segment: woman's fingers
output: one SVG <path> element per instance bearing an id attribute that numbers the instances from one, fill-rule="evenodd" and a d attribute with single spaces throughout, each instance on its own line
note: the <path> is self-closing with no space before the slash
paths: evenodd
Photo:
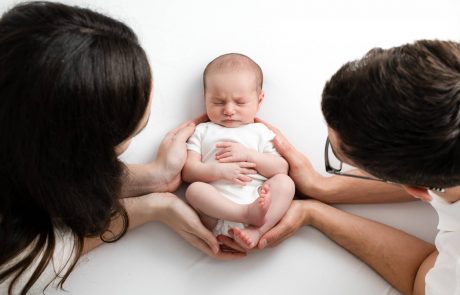
<path id="1" fill-rule="evenodd" d="M 221 247 L 224 246 L 228 249 L 228 251 L 238 252 L 242 253 L 246 253 L 246 250 L 238 244 L 231 238 L 227 236 L 223 235 L 219 235 L 218 237 L 217 235 L 217 240 L 222 243 Z"/>
<path id="2" fill-rule="evenodd" d="M 204 253 L 211 257 L 222 260 L 232 260 L 245 257 L 246 255 L 247 254 L 241 251 L 220 251 L 220 247 L 217 248 L 217 251 L 215 251 L 209 247 L 209 245 L 200 238 L 195 236 L 191 235 L 189 240 L 189 243 Z"/>
<path id="3" fill-rule="evenodd" d="M 197 125 L 204 122 L 208 121 L 209 119 L 206 113 L 203 114 L 191 120 L 195 125 Z"/>
<path id="4" fill-rule="evenodd" d="M 201 240 L 211 249 L 214 254 L 217 254 L 219 251 L 219 243 L 216 238 L 201 222 L 196 222 L 198 223 L 191 225 L 191 229 L 197 231 L 194 233 L 192 232 L 193 236 L 194 235 Z"/>
<path id="5" fill-rule="evenodd" d="M 181 143 L 185 143 L 189 137 L 193 134 L 194 131 L 196 126 L 194 122 L 190 121 L 187 121 L 176 128 L 170 131 L 166 136 L 166 138 L 168 138 L 171 140 L 177 141 Z"/>

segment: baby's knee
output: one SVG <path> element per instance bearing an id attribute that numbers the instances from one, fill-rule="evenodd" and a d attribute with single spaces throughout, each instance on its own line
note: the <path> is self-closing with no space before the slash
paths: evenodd
<path id="1" fill-rule="evenodd" d="M 185 193 L 185 196 L 187 200 L 189 203 L 193 203 L 193 202 L 196 198 L 200 196 L 200 192 L 204 192 L 203 191 L 208 184 L 207 184 L 203 182 L 192 182 L 188 187 Z"/>
<path id="2" fill-rule="evenodd" d="M 288 175 L 284 174 L 277 174 L 271 178 L 276 184 L 278 186 L 284 190 L 291 192 L 292 192 L 293 195 L 295 192 L 295 184 L 291 178 Z"/>

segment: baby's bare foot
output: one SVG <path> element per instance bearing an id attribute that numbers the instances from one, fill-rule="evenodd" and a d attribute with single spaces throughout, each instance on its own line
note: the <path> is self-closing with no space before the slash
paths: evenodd
<path id="1" fill-rule="evenodd" d="M 233 239 L 243 248 L 248 250 L 254 248 L 258 243 L 260 239 L 261 235 L 258 228 L 250 227 L 245 229 L 241 229 L 237 227 L 236 227 L 232 229 Z"/>
<path id="2" fill-rule="evenodd" d="M 271 198 L 270 191 L 268 185 L 264 184 L 261 188 L 259 194 L 259 198 L 254 201 L 253 203 L 249 204 L 248 209 L 248 214 L 247 221 L 248 219 L 248 224 L 256 226 L 260 226 L 264 224 L 265 220 L 265 216 L 270 206 L 271 202 Z"/>

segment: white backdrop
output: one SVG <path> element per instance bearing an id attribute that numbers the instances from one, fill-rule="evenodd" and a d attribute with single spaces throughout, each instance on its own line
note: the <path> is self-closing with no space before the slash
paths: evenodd
<path id="1" fill-rule="evenodd" d="M 460 40 L 460 0 L 416 1 L 330 1 L 283 0 L 247 1 L 197 0 L 193 1 L 165 0 L 74 0 L 62 2 L 91 8 L 126 22 L 137 34 L 150 59 L 154 74 L 154 96 L 152 112 L 148 126 L 134 141 L 122 158 L 129 162 L 146 162 L 154 157 L 158 144 L 167 131 L 184 121 L 204 112 L 201 81 L 202 70 L 210 60 L 223 53 L 238 52 L 250 55 L 264 70 L 266 99 L 258 115 L 280 128 L 295 146 L 305 153 L 319 171 L 323 171 L 323 151 L 326 129 L 320 110 L 321 91 L 326 80 L 345 62 L 360 57 L 373 47 L 390 47 L 420 39 L 441 39 Z M 277 248 L 264 251 L 235 262 L 223 262 L 211 260 L 187 244 L 167 228 L 159 224 L 150 224 L 132 232 L 115 244 L 102 246 L 85 257 L 65 285 L 70 294 L 210 294 L 372 294 L 399 294 L 365 265 L 311 228 L 304 228 L 294 237 Z M 419 202 L 400 204 L 374 205 L 348 205 L 341 208 L 400 228 L 433 242 L 437 218 L 431 208 Z M 0 5 L 1 13 L 19 1 L 1 0 Z"/>

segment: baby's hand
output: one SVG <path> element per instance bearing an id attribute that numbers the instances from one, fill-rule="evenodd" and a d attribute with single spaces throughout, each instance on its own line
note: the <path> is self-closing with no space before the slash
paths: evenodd
<path id="1" fill-rule="evenodd" d="M 243 162 L 251 162 L 251 155 L 254 151 L 250 149 L 239 143 L 233 142 L 221 142 L 216 144 L 217 150 L 215 157 L 220 163 Z"/>
<path id="2" fill-rule="evenodd" d="M 253 168 L 257 167 L 255 163 L 247 162 L 236 162 L 232 163 L 220 163 L 216 166 L 220 168 L 221 178 L 240 185 L 244 186 L 252 180 L 247 174 L 255 174 L 258 172 Z"/>

